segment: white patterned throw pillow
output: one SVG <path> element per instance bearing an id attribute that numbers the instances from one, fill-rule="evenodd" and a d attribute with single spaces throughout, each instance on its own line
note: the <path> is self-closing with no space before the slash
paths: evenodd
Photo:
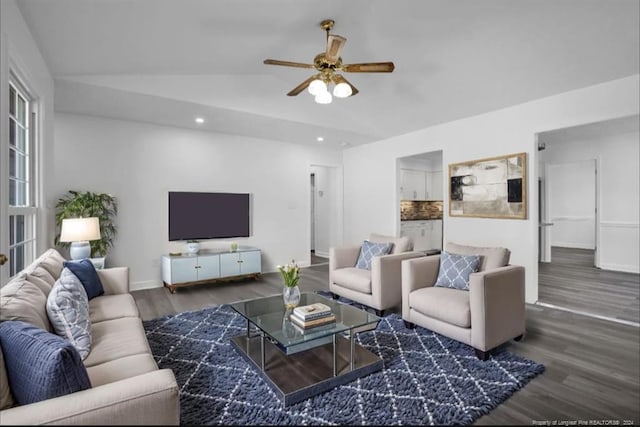
<path id="1" fill-rule="evenodd" d="M 439 287 L 445 287 L 469 291 L 469 280 L 470 274 L 478 271 L 480 260 L 480 255 L 462 255 L 454 254 L 443 251 L 440 256 L 440 266 L 437 280 L 434 286 Z"/>
<path id="2" fill-rule="evenodd" d="M 89 316 L 89 307 L 87 294 L 78 277 L 65 267 L 62 271 L 48 297 L 46 307 L 48 316 L 55 333 L 69 340 L 78 351 L 83 361 L 88 356 L 91 346 L 91 324 Z"/>
<path id="3" fill-rule="evenodd" d="M 361 269 L 371 270 L 371 265 L 373 257 L 377 256 L 388 255 L 391 251 L 393 247 L 393 243 L 375 243 L 365 240 L 362 245 L 358 259 L 355 267 Z"/>

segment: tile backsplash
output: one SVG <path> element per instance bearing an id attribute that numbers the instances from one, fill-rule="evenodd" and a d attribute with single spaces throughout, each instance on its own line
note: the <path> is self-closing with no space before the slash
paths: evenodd
<path id="1" fill-rule="evenodd" d="M 443 201 L 424 201 L 402 200 L 400 205 L 401 213 L 401 221 L 412 220 L 421 220 L 442 219 L 443 215 Z"/>

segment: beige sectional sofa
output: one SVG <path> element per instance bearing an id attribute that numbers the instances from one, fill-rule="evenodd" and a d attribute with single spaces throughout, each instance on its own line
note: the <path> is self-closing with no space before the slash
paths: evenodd
<path id="1" fill-rule="evenodd" d="M 16 407 L 11 396 L 4 363 L 0 357 L 0 424 L 6 425 L 23 424 L 140 424 L 175 425 L 179 423 L 179 391 L 173 372 L 168 369 L 159 369 L 151 353 L 135 301 L 129 292 L 129 269 L 124 267 L 97 270 L 105 291 L 103 295 L 89 300 L 92 342 L 90 354 L 84 361 L 92 388 L 60 397 Z M 51 331 L 45 305 L 48 293 L 62 271 L 64 258 L 54 249 L 49 249 L 33 263 L 20 273 L 0 290 L 0 320 L 21 320 Z"/>

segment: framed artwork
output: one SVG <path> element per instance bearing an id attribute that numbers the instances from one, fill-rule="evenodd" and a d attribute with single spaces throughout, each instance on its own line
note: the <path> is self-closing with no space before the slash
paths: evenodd
<path id="1" fill-rule="evenodd" d="M 453 217 L 479 217 L 490 218 L 527 219 L 526 168 L 526 152 L 508 155 L 453 164 L 449 164 L 449 215 Z"/>

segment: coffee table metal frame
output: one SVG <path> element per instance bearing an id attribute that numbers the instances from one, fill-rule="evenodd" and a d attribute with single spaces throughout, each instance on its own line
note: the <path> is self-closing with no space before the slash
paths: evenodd
<path id="1" fill-rule="evenodd" d="M 231 343 L 242 356 L 253 366 L 286 406 L 293 404 L 381 369 L 383 364 L 381 358 L 354 342 L 358 332 L 376 328 L 380 318 L 361 309 L 334 301 L 313 293 L 302 293 L 300 305 L 321 302 L 331 307 L 336 319 L 335 323 L 305 330 L 293 325 L 289 319 L 292 310 L 285 309 L 281 295 L 245 300 L 229 305 L 247 320 L 246 333 L 232 338 Z M 252 328 L 256 329 L 258 333 L 252 333 Z M 327 363 L 329 357 L 331 362 Z"/>

